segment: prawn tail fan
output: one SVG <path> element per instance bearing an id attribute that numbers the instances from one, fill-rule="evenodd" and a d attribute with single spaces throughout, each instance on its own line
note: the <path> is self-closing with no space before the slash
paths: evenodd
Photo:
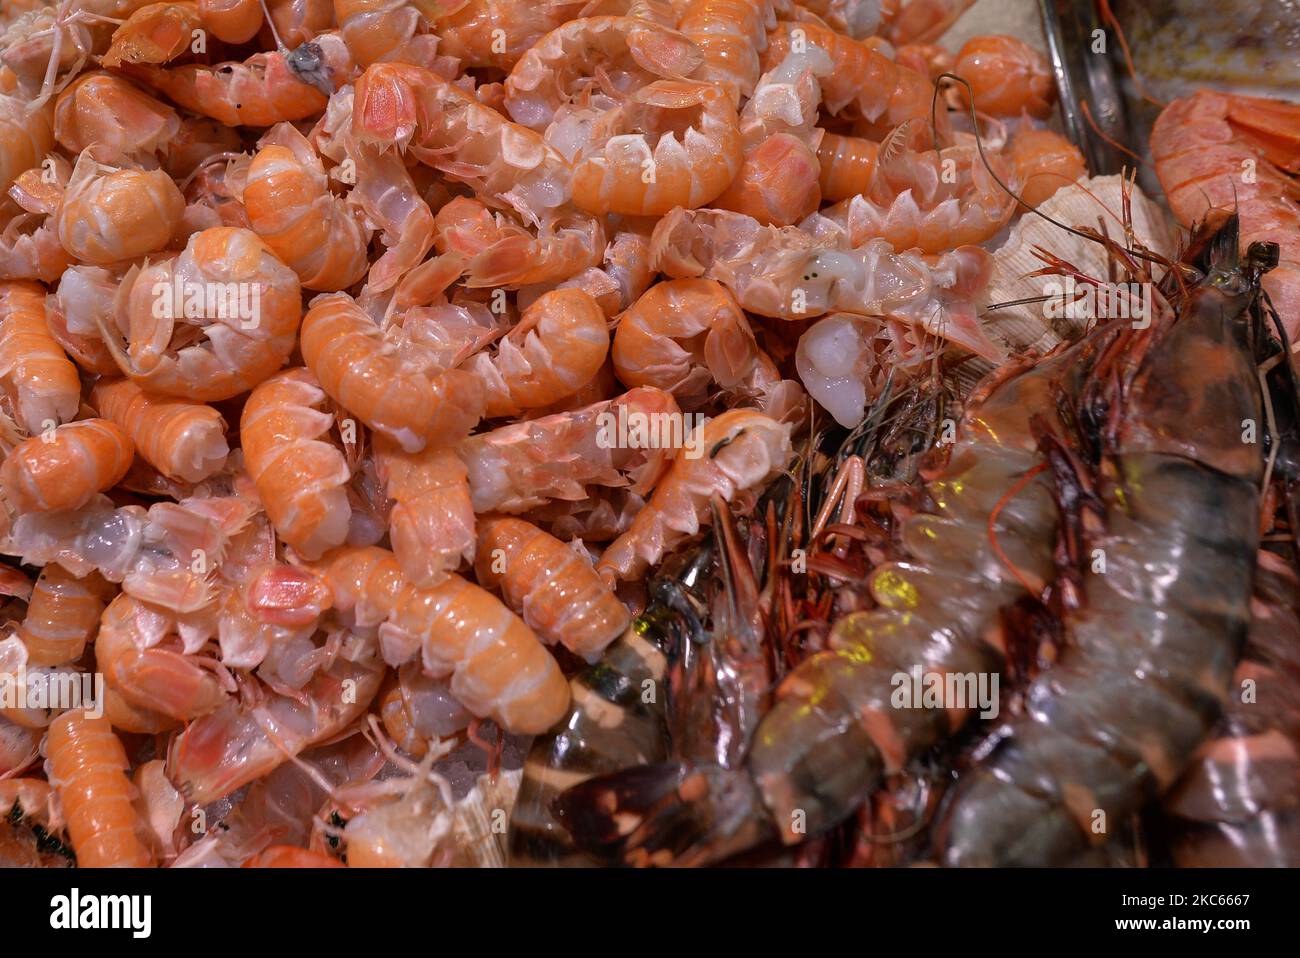
<path id="1" fill-rule="evenodd" d="M 709 765 L 665 763 L 634 767 L 591 779 L 565 791 L 552 804 L 553 813 L 570 833 L 578 849 L 603 863 L 642 866 L 686 866 L 714 861 L 751 848 L 776 835 L 762 824 L 768 820 L 753 781 L 746 773 Z"/>

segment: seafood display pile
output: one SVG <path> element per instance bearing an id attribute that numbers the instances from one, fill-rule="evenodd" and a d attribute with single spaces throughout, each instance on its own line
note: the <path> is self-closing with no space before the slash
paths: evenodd
<path id="1" fill-rule="evenodd" d="M 1046 56 L 1018 37 L 980 34 L 953 50 L 938 44 L 971 0 L 0 0 L 0 866 L 252 867 L 698 865 L 1275 865 L 1300 863 L 1300 405 L 1291 347 L 1300 325 L 1300 104 L 1203 89 L 1163 104 L 1147 145 L 1164 196 L 1143 196 L 1131 176 L 1100 176 L 1053 126 L 1056 89 Z"/>

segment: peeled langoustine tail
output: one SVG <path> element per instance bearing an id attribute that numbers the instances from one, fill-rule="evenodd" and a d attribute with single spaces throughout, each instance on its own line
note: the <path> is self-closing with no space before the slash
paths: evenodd
<path id="1" fill-rule="evenodd" d="M 572 547 L 526 521 L 510 517 L 492 517 L 480 523 L 478 535 L 477 579 L 484 587 L 500 589 L 505 600 L 546 643 L 558 642 L 589 661 L 597 660 L 605 647 L 625 631 L 631 617 L 627 609 L 599 578 L 585 555 L 580 556 Z"/>
<path id="2" fill-rule="evenodd" d="M 79 709 L 62 714 L 50 727 L 47 749 L 51 781 L 55 784 L 68 826 L 69 837 L 81 867 L 147 867 L 154 864 L 152 853 L 142 839 L 144 824 L 132 803 L 132 788 L 126 774 L 128 763 L 125 751 L 106 718 L 94 718 Z"/>
<path id="3" fill-rule="evenodd" d="M 79 403 L 80 384 L 76 368 L 50 334 L 46 323 L 45 290 L 36 283 L 22 281 L 0 284 L 0 391 L 15 422 L 33 435 L 76 417 Z"/>
<path id="4" fill-rule="evenodd" d="M 648 506 L 637 515 L 628 530 L 606 548 L 596 569 L 610 583 L 618 579 L 629 580 L 641 576 L 666 553 L 697 533 L 710 520 L 709 501 L 715 494 L 727 502 L 762 486 L 784 469 L 791 455 L 790 427 L 752 409 L 731 410 L 696 428 L 657 488 Z"/>
<path id="5" fill-rule="evenodd" d="M 428 445 L 441 446 L 465 436 L 479 419 L 483 408 L 483 389 L 473 375 L 460 370 L 438 371 L 406 360 L 360 307 L 346 293 L 316 297 L 303 322 L 299 346 L 305 362 L 324 391 L 337 403 L 408 452 L 418 452 Z"/>

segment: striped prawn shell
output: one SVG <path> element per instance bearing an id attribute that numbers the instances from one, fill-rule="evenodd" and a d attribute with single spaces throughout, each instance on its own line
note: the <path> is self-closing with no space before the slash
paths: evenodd
<path id="1" fill-rule="evenodd" d="M 662 761 L 668 756 L 668 737 L 662 690 L 669 663 L 666 648 L 639 618 L 606 652 L 600 662 L 570 679 L 571 703 L 568 713 L 553 732 L 537 737 L 528 755 L 512 817 L 508 844 L 511 866 L 578 867 L 593 864 L 574 848 L 567 832 L 550 810 L 551 801 L 563 791 L 594 776 L 631 766 Z M 644 695 L 648 682 L 653 683 L 655 696 Z"/>
<path id="2" fill-rule="evenodd" d="M 665 681 L 685 636 L 681 633 L 686 623 L 678 608 L 694 599 L 687 586 L 712 560 L 712 550 L 701 548 L 674 556 L 651 584 L 652 599 L 647 608 L 605 651 L 601 660 L 570 679 L 571 705 L 565 717 L 549 733 L 536 737 L 526 759 L 507 842 L 511 867 L 590 867 L 596 863 L 577 851 L 561 821 L 551 812 L 552 801 L 564 791 L 599 774 L 667 760 L 671 748 L 666 709 Z"/>

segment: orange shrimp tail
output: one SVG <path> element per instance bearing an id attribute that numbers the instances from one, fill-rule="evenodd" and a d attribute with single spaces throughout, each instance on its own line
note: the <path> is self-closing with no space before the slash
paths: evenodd
<path id="1" fill-rule="evenodd" d="M 193 31 L 202 25 L 199 9 L 188 3 L 154 3 L 137 10 L 114 32 L 108 51 L 103 55 L 102 64 L 107 67 L 116 67 L 124 62 L 139 64 L 163 64 L 179 56 L 190 48 L 193 38 Z"/>
<path id="2" fill-rule="evenodd" d="M 462 439 L 482 416 L 485 400 L 483 384 L 473 374 L 456 368 L 434 375 L 403 358 L 385 342 L 378 326 L 347 296 L 336 294 L 318 299 L 303 321 L 299 348 L 306 363 L 326 393 L 348 411 L 410 452 L 420 451 L 427 445 L 445 445 Z"/>
<path id="3" fill-rule="evenodd" d="M 125 752 L 106 718 L 92 718 L 82 710 L 66 712 L 53 722 L 48 733 L 47 748 L 51 779 L 55 783 L 66 820 L 69 837 L 81 867 L 146 867 L 155 864 L 149 847 L 140 839 L 144 826 L 132 804 L 133 788 L 126 774 L 128 763 Z"/>
<path id="4" fill-rule="evenodd" d="M 768 138 L 752 153 L 745 157 L 739 174 L 713 205 L 720 208 L 747 214 L 765 225 L 792 226 L 817 209 L 821 200 L 821 167 L 816 156 L 802 140 L 790 134 L 778 133 Z"/>
<path id="5" fill-rule="evenodd" d="M 522 614 L 526 623 L 551 642 L 557 641 L 578 655 L 592 659 L 627 628 L 631 618 L 627 609 L 605 585 L 587 560 L 561 541 L 525 521 L 512 518 L 498 518 L 480 522 L 477 576 L 484 585 L 499 585 L 509 606 Z M 496 573 L 498 558 L 504 571 Z"/>
<path id="6" fill-rule="evenodd" d="M 81 657 L 86 645 L 98 630 L 100 617 L 112 589 L 96 572 L 80 579 L 56 564 L 46 565 L 34 587 L 26 616 L 18 631 L 28 652 L 28 664 L 34 666 L 54 666 L 74 661 Z"/>
<path id="7" fill-rule="evenodd" d="M 242 413 L 241 428 L 245 464 L 277 533 L 309 560 L 345 542 L 351 511 L 345 489 L 351 474 L 341 450 L 322 438 L 333 428 L 333 417 L 323 410 L 328 399 L 307 369 L 286 370 L 259 385 L 251 394 Z"/>
<path id="8" fill-rule="evenodd" d="M 89 419 L 59 426 L 50 432 L 19 443 L 0 466 L 0 489 L 11 507 L 20 512 L 53 512 L 80 508 L 101 492 L 109 490 L 125 476 L 134 455 L 134 447 L 129 437 L 120 427 L 105 419 Z"/>

